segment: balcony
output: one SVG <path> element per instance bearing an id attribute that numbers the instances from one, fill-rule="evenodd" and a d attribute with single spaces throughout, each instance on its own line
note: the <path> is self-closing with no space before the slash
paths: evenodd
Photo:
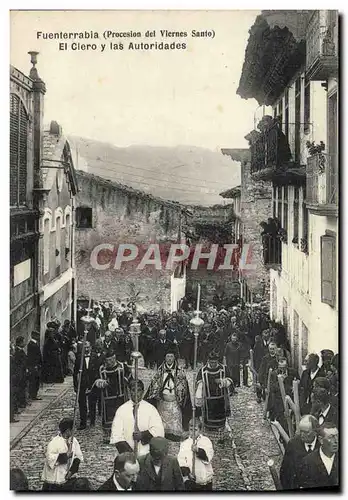
<path id="1" fill-rule="evenodd" d="M 306 41 L 306 69 L 307 77 L 312 80 L 326 80 L 331 76 L 337 76 L 338 72 L 338 15 L 337 11 L 320 10 L 322 11 L 315 11 L 310 20 L 308 26 Z"/>
<path id="2" fill-rule="evenodd" d="M 286 232 L 280 225 L 278 219 L 268 219 L 268 222 L 261 222 L 260 225 L 263 229 L 261 235 L 262 239 L 263 255 L 263 262 L 265 266 L 271 268 L 280 269 L 281 265 L 282 241 L 287 242 L 287 236 Z"/>
<path id="3" fill-rule="evenodd" d="M 307 161 L 306 178 L 306 202 L 309 209 L 333 215 L 337 214 L 338 208 L 338 161 L 336 154 L 319 153 L 308 157 Z"/>
<path id="4" fill-rule="evenodd" d="M 287 124 L 287 135 L 283 134 L 279 121 L 268 116 L 265 116 L 258 125 L 260 132 L 254 130 L 245 137 L 249 142 L 251 154 L 251 175 L 256 180 L 274 181 L 276 179 L 280 181 L 283 178 L 287 180 L 283 182 L 291 182 L 292 177 L 301 178 L 304 182 L 305 176 L 305 171 L 300 164 L 300 153 L 296 147 L 296 161 L 292 161 L 292 155 L 289 144 L 288 137 L 293 138 L 295 137 L 297 129 L 300 130 L 300 126 L 296 127 L 295 124 Z M 297 143 L 300 145 L 300 138 Z"/>

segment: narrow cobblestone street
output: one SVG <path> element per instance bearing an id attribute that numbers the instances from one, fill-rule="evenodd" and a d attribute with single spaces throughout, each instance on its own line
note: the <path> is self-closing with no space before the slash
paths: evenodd
<path id="1" fill-rule="evenodd" d="M 229 422 L 233 432 L 233 442 L 227 440 L 223 445 L 214 443 L 215 456 L 213 460 L 214 478 L 214 490 L 274 490 L 274 486 L 266 463 L 270 457 L 279 462 L 279 450 L 269 426 L 262 418 L 262 406 L 258 405 L 254 395 L 253 388 L 240 388 L 235 396 L 231 398 L 232 414 Z M 64 396 L 60 398 L 47 409 L 40 419 L 11 451 L 11 467 L 19 467 L 24 470 L 28 478 L 31 489 L 37 490 L 41 489 L 41 473 L 43 468 L 45 448 L 50 439 L 56 434 L 57 424 L 61 418 L 72 415 L 75 396 L 71 382 L 71 387 Z M 76 436 L 80 443 L 84 456 L 84 461 L 80 467 L 79 475 L 89 477 L 95 490 L 111 475 L 115 451 L 113 446 L 102 444 L 102 437 L 101 420 L 98 416 L 96 427 L 77 432 Z M 147 386 L 152 375 L 150 370 L 142 369 L 140 376 Z M 170 443 L 170 454 L 177 454 L 179 447 L 178 443 Z M 188 371 L 188 378 L 192 389 L 193 371 Z"/>

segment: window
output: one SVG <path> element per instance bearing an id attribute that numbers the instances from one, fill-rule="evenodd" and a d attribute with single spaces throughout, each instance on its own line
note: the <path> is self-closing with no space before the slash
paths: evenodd
<path id="1" fill-rule="evenodd" d="M 276 218 L 277 216 L 276 209 L 277 211 L 277 190 L 276 186 L 273 186 L 273 218 Z"/>
<path id="2" fill-rule="evenodd" d="M 296 310 L 294 310 L 293 321 L 293 326 L 292 347 L 292 363 L 295 368 L 298 369 L 299 353 L 299 316 Z"/>
<path id="3" fill-rule="evenodd" d="M 45 219 L 44 224 L 44 275 L 45 275 L 49 273 L 49 269 L 50 249 L 50 223 L 49 219 Z"/>
<path id="4" fill-rule="evenodd" d="M 283 324 L 286 330 L 288 329 L 288 304 L 286 299 L 284 297 L 283 300 Z"/>
<path id="5" fill-rule="evenodd" d="M 303 192 L 302 213 L 302 240 L 301 249 L 303 252 L 308 253 L 308 225 L 309 223 L 308 210 L 305 202 L 306 198 L 306 191 L 304 187 Z"/>
<path id="6" fill-rule="evenodd" d="M 321 236 L 321 301 L 334 307 L 336 302 L 336 237 L 334 233 L 327 233 L 323 236 Z"/>
<path id="7" fill-rule="evenodd" d="M 271 308 L 272 314 L 272 318 L 275 322 L 277 319 L 277 288 L 276 283 L 277 282 L 273 281 L 272 286 L 272 298 L 271 303 L 272 301 Z"/>
<path id="8" fill-rule="evenodd" d="M 300 162 L 300 151 L 301 139 L 300 135 L 301 119 L 301 76 L 296 80 L 295 89 L 295 162 Z"/>
<path id="9" fill-rule="evenodd" d="M 311 120 L 310 111 L 311 102 L 310 99 L 310 81 L 306 81 L 305 83 L 304 94 L 304 132 L 305 134 L 310 132 L 310 118 Z"/>
<path id="10" fill-rule="evenodd" d="M 288 141 L 289 141 L 289 91 L 287 88 L 285 92 L 284 119 L 285 124 L 284 127 L 284 133 Z"/>
<path id="11" fill-rule="evenodd" d="M 278 109 L 278 117 L 280 125 L 281 130 L 283 130 L 283 102 L 282 98 L 279 102 Z"/>
<path id="12" fill-rule="evenodd" d="M 56 262 L 56 269 L 58 274 L 60 274 L 61 256 L 61 218 L 57 216 L 56 221 L 56 246 L 55 250 Z"/>
<path id="13" fill-rule="evenodd" d="M 327 187 L 326 191 L 327 197 L 327 203 L 332 204 L 337 204 L 338 198 L 338 122 L 338 107 L 337 92 L 328 98 L 328 140 L 329 162 L 329 168 L 326 169 L 326 179 Z"/>
<path id="14" fill-rule="evenodd" d="M 293 215 L 293 241 L 291 241 L 295 244 L 298 244 L 299 232 L 299 188 L 295 186 L 294 190 L 294 194 Z"/>
<path id="15" fill-rule="evenodd" d="M 277 189 L 277 217 L 279 220 L 281 227 L 282 225 L 282 188 L 280 185 Z"/>
<path id="16" fill-rule="evenodd" d="M 27 187 L 27 157 L 28 135 L 28 116 L 22 102 L 18 96 L 11 94 L 10 101 L 10 206 L 23 206 L 26 204 Z"/>
<path id="17" fill-rule="evenodd" d="M 308 353 L 308 329 L 306 325 L 302 322 L 302 330 L 301 349 L 301 364 L 303 364 L 306 357 Z"/>
<path id="18" fill-rule="evenodd" d="M 71 229 L 70 224 L 70 215 L 68 214 L 66 215 L 65 224 L 65 257 L 68 261 L 69 260 L 70 248 Z"/>
<path id="19" fill-rule="evenodd" d="M 284 186 L 284 192 L 283 211 L 283 229 L 288 230 L 288 186 Z"/>
<path id="20" fill-rule="evenodd" d="M 76 210 L 76 227 L 82 229 L 92 228 L 92 208 L 86 207 L 77 207 Z"/>

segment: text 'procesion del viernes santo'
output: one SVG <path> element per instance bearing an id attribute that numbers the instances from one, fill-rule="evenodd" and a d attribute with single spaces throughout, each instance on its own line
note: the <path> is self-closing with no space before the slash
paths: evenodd
<path id="1" fill-rule="evenodd" d="M 94 31 L 68 32 L 63 31 L 59 32 L 49 32 L 37 31 L 37 40 L 57 41 L 58 50 L 63 51 L 98 51 L 102 52 L 106 51 L 139 50 L 186 50 L 188 47 L 187 39 L 191 38 L 198 39 L 211 39 L 215 38 L 215 31 L 211 29 L 206 30 L 176 31 L 162 30 L 148 30 L 144 32 L 136 31 L 120 31 L 104 30 L 102 33 Z"/>

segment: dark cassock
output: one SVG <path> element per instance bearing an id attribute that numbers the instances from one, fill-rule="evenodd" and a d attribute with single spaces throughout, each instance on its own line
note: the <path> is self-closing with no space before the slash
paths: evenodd
<path id="1" fill-rule="evenodd" d="M 106 353 L 104 357 L 104 362 L 99 371 L 100 378 L 96 382 L 96 387 L 101 389 L 102 417 L 102 423 L 104 438 L 104 442 L 109 443 L 112 423 L 117 409 L 128 400 L 128 384 L 132 376 L 130 368 L 125 364 L 116 360 L 116 356 L 112 350 L 110 353 Z"/>
<path id="2" fill-rule="evenodd" d="M 229 429 L 227 418 L 231 415 L 230 402 L 230 393 L 234 388 L 232 378 L 228 367 L 219 362 L 219 353 L 212 351 L 209 356 L 207 364 L 200 369 L 197 375 L 196 384 L 196 395 L 197 417 L 202 416 L 205 431 L 214 431 L 219 439 L 223 437 L 225 429 Z"/>
<path id="3" fill-rule="evenodd" d="M 18 406 L 25 408 L 27 403 L 27 356 L 24 350 L 25 342 L 24 344 L 24 339 L 22 336 L 16 338 L 16 345 L 14 353 L 14 363 L 15 371 L 16 375 L 15 380 L 17 392 Z"/>
<path id="4" fill-rule="evenodd" d="M 40 333 L 33 331 L 31 336 L 32 337 L 27 347 L 27 363 L 29 383 L 29 397 L 33 400 L 38 399 L 37 395 L 40 387 L 40 381 L 42 369 L 42 357 L 39 343 L 40 339 Z"/>
<path id="5" fill-rule="evenodd" d="M 155 406 L 162 419 L 165 431 L 165 437 L 174 441 L 179 441 L 182 435 L 183 431 L 188 431 L 190 418 L 192 417 L 192 407 L 189 387 L 185 372 L 182 368 L 179 368 L 173 351 L 168 351 L 165 358 L 165 361 L 161 364 L 151 382 L 144 399 Z"/>
<path id="6" fill-rule="evenodd" d="M 43 382 L 48 383 L 64 383 L 64 378 L 63 369 L 61 357 L 61 350 L 59 344 L 55 338 L 55 333 L 56 329 L 54 323 L 48 323 L 47 325 L 46 338 L 43 349 L 43 370 L 42 374 Z"/>
<path id="7" fill-rule="evenodd" d="M 231 341 L 226 344 L 225 354 L 226 364 L 231 374 L 232 379 L 235 386 L 238 387 L 240 386 L 240 372 L 241 356 L 241 352 L 242 348 L 239 342 L 236 334 L 232 334 Z"/>

